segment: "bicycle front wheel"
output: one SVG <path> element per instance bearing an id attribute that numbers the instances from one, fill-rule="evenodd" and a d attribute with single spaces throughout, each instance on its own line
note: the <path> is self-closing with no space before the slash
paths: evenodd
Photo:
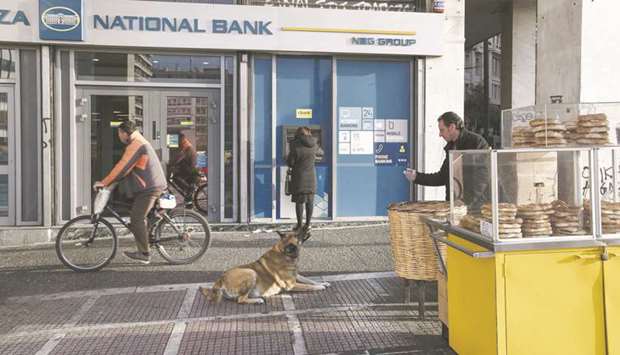
<path id="1" fill-rule="evenodd" d="M 154 231 L 154 235 L 157 242 L 159 252 L 164 259 L 173 264 L 187 264 L 193 262 L 202 256 L 206 251 L 210 244 L 210 228 L 207 221 L 203 216 L 196 212 L 188 209 L 181 208 L 173 210 L 166 214 Z"/>
<path id="2" fill-rule="evenodd" d="M 77 217 L 67 222 L 62 228 L 56 238 L 56 249 L 57 255 L 63 264 L 75 271 L 80 272 L 98 271 L 105 266 L 114 258 L 117 248 L 117 237 L 113 226 L 107 221 L 103 219 L 99 219 L 94 221 L 90 215 L 86 215 Z"/>
<path id="3" fill-rule="evenodd" d="M 202 213 L 208 216 L 208 184 L 204 184 L 199 186 L 194 193 L 193 198 L 193 203 L 196 209 Z"/>

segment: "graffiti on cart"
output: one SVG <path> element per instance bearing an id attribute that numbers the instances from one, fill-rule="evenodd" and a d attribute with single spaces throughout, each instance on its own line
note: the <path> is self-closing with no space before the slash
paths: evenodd
<path id="1" fill-rule="evenodd" d="M 600 185 L 599 193 L 601 197 L 605 199 L 613 199 L 614 190 L 613 169 L 612 167 L 599 167 Z M 582 169 L 582 173 L 581 175 L 584 181 L 582 192 L 582 197 L 589 198 L 590 182 L 590 168 L 587 166 Z M 619 166 L 618 174 L 620 174 L 620 168 Z"/>

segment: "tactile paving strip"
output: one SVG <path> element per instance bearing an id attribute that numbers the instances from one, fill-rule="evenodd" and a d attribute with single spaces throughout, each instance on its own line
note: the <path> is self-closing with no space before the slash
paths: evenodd
<path id="1" fill-rule="evenodd" d="M 293 354 L 293 338 L 288 326 L 286 317 L 263 317 L 258 318 L 227 320 L 205 321 L 192 322 L 188 324 L 179 349 L 179 354 L 229 354 L 233 355 L 242 354 L 254 355 L 263 354 Z"/>
<path id="2" fill-rule="evenodd" d="M 34 354 L 38 351 L 45 345 L 48 340 L 48 337 L 40 336 L 28 336 L 26 337 L 8 337 L 4 338 L 0 337 L 0 354 L 7 355 L 27 355 Z"/>
<path id="3" fill-rule="evenodd" d="M 318 308 L 323 308 L 331 306 L 336 306 L 366 304 L 374 304 L 402 302 L 402 299 L 398 299 L 397 295 L 389 294 L 385 287 L 375 279 L 369 280 L 354 280 L 331 282 L 331 286 L 322 291 L 308 292 L 299 292 L 291 293 L 295 304 L 295 308 L 299 310 L 303 309 Z"/>
<path id="4" fill-rule="evenodd" d="M 339 312 L 299 314 L 298 318 L 301 324 L 307 348 L 309 353 L 333 353 L 372 349 L 384 349 L 389 348 L 415 346 L 420 336 L 431 335 L 437 338 L 438 344 L 445 343 L 440 337 L 441 329 L 437 321 L 423 322 L 424 326 L 414 326 L 418 323 L 413 315 L 411 317 L 403 316 L 403 311 L 401 307 L 383 307 L 363 310 Z"/>
<path id="5" fill-rule="evenodd" d="M 266 304 L 239 304 L 234 301 L 223 299 L 218 303 L 209 302 L 198 290 L 198 293 L 195 297 L 189 317 L 191 318 L 235 315 L 259 313 L 268 313 L 276 311 L 284 311 L 281 296 L 277 295 L 272 297 L 266 298 Z"/>
<path id="6" fill-rule="evenodd" d="M 82 325 L 87 324 L 119 323 L 132 322 L 142 322 L 164 320 L 174 320 L 177 315 L 184 298 L 186 290 L 180 291 L 146 292 L 116 295 L 103 296 L 98 299 L 92 307 L 82 318 L 78 324 Z"/>
<path id="7" fill-rule="evenodd" d="M 112 329 L 96 329 L 77 332 L 72 332 L 66 335 L 53 350 L 50 354 L 70 354 L 74 355 L 79 354 L 89 355 L 94 354 L 130 354 L 134 355 L 143 354 L 163 354 L 173 328 L 173 323 L 160 325 L 128 327 Z"/>
<path id="8" fill-rule="evenodd" d="M 86 298 L 73 298 L 71 299 L 63 299 L 44 301 L 36 303 L 10 303 L 0 305 L 0 334 L 14 332 L 12 333 L 58 328 L 68 322 L 71 318 L 82 306 L 86 302 Z"/>

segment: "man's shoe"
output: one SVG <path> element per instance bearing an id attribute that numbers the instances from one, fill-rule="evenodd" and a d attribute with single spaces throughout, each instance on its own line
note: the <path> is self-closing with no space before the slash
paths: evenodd
<path id="1" fill-rule="evenodd" d="M 131 259 L 132 259 L 136 260 L 144 264 L 149 264 L 150 262 L 150 254 L 144 254 L 141 252 L 124 252 L 125 255 Z"/>

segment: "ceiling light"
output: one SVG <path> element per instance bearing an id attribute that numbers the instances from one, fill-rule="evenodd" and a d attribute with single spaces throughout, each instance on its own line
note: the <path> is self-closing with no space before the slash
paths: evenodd
<path id="1" fill-rule="evenodd" d="M 94 62 L 98 62 L 101 60 L 97 58 L 93 58 L 92 61 Z"/>

